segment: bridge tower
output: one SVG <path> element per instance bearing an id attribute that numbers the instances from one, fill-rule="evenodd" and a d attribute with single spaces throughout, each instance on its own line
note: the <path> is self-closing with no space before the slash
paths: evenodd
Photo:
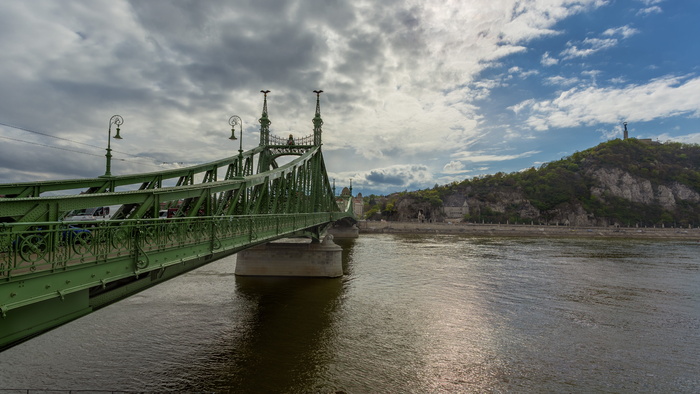
<path id="1" fill-rule="evenodd" d="M 313 139 L 313 145 L 321 147 L 321 140 L 323 120 L 321 119 L 320 110 L 320 93 L 324 92 L 320 90 L 313 90 L 317 97 L 316 102 L 315 116 L 312 121 L 314 126 Z M 325 171 L 325 167 L 322 160 L 322 156 L 319 155 L 318 157 L 314 159 L 314 166 Z M 322 203 L 320 195 L 316 195 L 315 198 L 314 205 L 317 210 L 321 208 Z M 319 190 L 322 186 L 322 180 L 318 177 L 314 178 L 315 183 L 313 186 L 315 190 Z"/>
<path id="2" fill-rule="evenodd" d="M 238 252 L 235 274 L 245 276 L 290 276 L 333 277 L 342 276 L 342 249 L 332 241 L 333 236 L 321 238 L 321 233 L 329 227 L 318 227 L 310 242 L 273 242 L 263 244 Z M 265 94 L 262 115 L 260 119 L 260 147 L 264 148 L 259 157 L 259 173 L 267 171 L 276 166 L 276 158 L 285 155 L 298 155 L 310 149 L 316 148 L 320 152 L 323 121 L 320 112 L 320 90 L 313 91 L 316 95 L 316 106 L 313 121 L 313 135 L 296 139 L 282 140 L 278 137 L 270 134 L 269 126 L 271 122 L 268 117 L 267 106 L 267 91 L 260 91 Z M 326 209 L 327 195 L 334 199 L 334 193 L 326 184 L 328 179 L 321 176 L 311 176 L 309 174 L 326 174 L 326 170 L 322 155 L 314 155 L 307 167 L 310 172 L 297 181 L 308 182 L 305 190 L 325 191 L 312 193 L 308 196 L 310 204 L 308 208 L 313 212 L 322 212 Z"/>
<path id="3" fill-rule="evenodd" d="M 267 98 L 267 94 L 271 91 L 267 90 L 261 90 L 260 92 L 264 94 L 264 100 L 261 118 L 259 120 L 260 126 L 260 141 L 259 146 L 266 147 L 270 145 L 270 126 L 272 122 L 268 119 Z M 265 149 L 259 154 L 258 169 L 258 173 L 264 172 L 269 170 L 273 162 L 272 154 L 269 149 Z"/>
<path id="4" fill-rule="evenodd" d="M 320 111 L 320 95 L 324 90 L 316 90 L 312 91 L 316 94 L 316 101 L 315 114 L 312 120 L 313 126 L 313 134 L 307 137 L 297 138 L 296 140 L 291 138 L 287 140 L 271 134 L 270 128 L 271 122 L 268 115 L 267 96 L 270 90 L 261 90 L 260 92 L 264 94 L 262 113 L 259 120 L 260 126 L 260 138 L 259 147 L 264 148 L 259 156 L 258 163 L 258 173 L 265 172 L 277 167 L 276 158 L 285 155 L 292 155 L 299 156 L 304 152 L 314 147 L 320 147 L 322 144 L 322 128 L 323 122 Z M 319 154 L 319 158 L 314 160 L 314 168 L 320 170 L 325 170 Z"/>

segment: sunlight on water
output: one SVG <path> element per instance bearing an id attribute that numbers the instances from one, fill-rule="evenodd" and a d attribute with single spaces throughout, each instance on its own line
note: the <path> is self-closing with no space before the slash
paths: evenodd
<path id="1" fill-rule="evenodd" d="M 482 238 L 434 235 L 365 235 L 354 241 L 343 241 L 345 277 L 336 279 L 252 278 L 234 276 L 235 257 L 220 260 L 43 335 L 0 354 L 0 389 L 100 390 L 329 393 L 404 392 L 699 392 L 700 355 L 700 262 L 696 257 L 697 244 L 671 241 L 637 241 L 584 239 Z"/>

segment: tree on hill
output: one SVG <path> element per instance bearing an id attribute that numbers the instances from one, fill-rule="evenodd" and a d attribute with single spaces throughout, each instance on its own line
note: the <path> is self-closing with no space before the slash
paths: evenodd
<path id="1" fill-rule="evenodd" d="M 445 220 L 444 208 L 446 201 L 466 201 L 469 207 L 468 220 L 492 222 L 533 222 L 586 225 L 600 225 L 683 226 L 700 224 L 700 146 L 696 144 L 666 143 L 662 144 L 633 139 L 609 141 L 562 159 L 520 172 L 488 175 L 430 189 L 398 193 L 382 198 L 391 201 L 392 210 L 380 209 L 381 217 L 388 220 L 415 217 L 418 208 L 434 220 Z"/>

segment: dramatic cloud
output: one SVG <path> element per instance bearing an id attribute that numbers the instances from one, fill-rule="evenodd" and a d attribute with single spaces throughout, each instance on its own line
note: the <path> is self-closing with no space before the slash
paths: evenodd
<path id="1" fill-rule="evenodd" d="M 446 173 L 458 173 L 463 172 L 464 168 L 465 168 L 464 164 L 460 161 L 456 160 L 452 160 L 454 161 L 451 161 L 443 167 L 443 172 Z"/>
<path id="2" fill-rule="evenodd" d="M 574 88 L 561 93 L 556 99 L 543 101 L 529 100 L 522 102 L 510 108 L 517 114 L 527 114 L 526 124 L 531 128 L 542 131 L 552 128 L 573 127 L 583 125 L 592 125 L 600 123 L 613 123 L 625 120 L 632 122 L 650 121 L 659 118 L 686 114 L 695 117 L 700 116 L 700 78 L 687 78 L 667 76 L 643 85 L 630 85 L 623 88 L 598 88 L 591 86 L 583 89 Z"/>
<path id="3" fill-rule="evenodd" d="M 464 152 L 460 152 L 452 155 L 462 161 L 477 162 L 495 162 L 512 160 L 525 157 L 529 157 L 540 152 L 534 151 L 530 151 L 517 154 L 505 155 L 501 155 L 489 154 L 481 151 L 477 152 Z"/>
<path id="4" fill-rule="evenodd" d="M 655 5 L 660 4 L 665 0 L 638 0 L 643 3 L 647 7 L 640 9 L 637 13 L 637 15 L 642 16 L 647 16 L 651 14 L 657 14 L 663 12 L 660 6 Z"/>
<path id="5" fill-rule="evenodd" d="M 566 50 L 562 51 L 560 55 L 565 59 L 570 59 L 578 57 L 587 57 L 599 51 L 613 47 L 618 44 L 618 40 L 614 39 L 587 38 L 581 42 L 581 47 L 572 43 L 567 43 L 568 47 Z"/>
<path id="6" fill-rule="evenodd" d="M 555 65 L 559 63 L 559 60 L 550 56 L 549 52 L 545 52 L 542 56 L 541 61 L 540 61 L 542 65 L 547 66 L 551 66 Z"/>
<path id="7" fill-rule="evenodd" d="M 652 6 L 652 7 L 645 8 L 638 11 L 636 15 L 645 16 L 652 14 L 659 14 L 663 12 L 661 8 L 661 7 L 656 6 Z"/>
<path id="8" fill-rule="evenodd" d="M 348 172 L 336 174 L 346 179 L 352 179 L 353 186 L 371 190 L 376 188 L 380 189 L 387 186 L 396 188 L 401 190 L 406 189 L 432 187 L 435 182 L 435 176 L 425 165 L 394 165 L 386 168 L 379 168 L 362 172 Z"/>
<path id="9" fill-rule="evenodd" d="M 324 122 L 323 147 L 329 173 L 344 185 L 351 177 L 358 190 L 380 193 L 450 182 L 485 168 L 495 171 L 520 169 L 536 161 L 556 160 L 562 148 L 548 145 L 546 129 L 588 126 L 603 130 L 621 119 L 643 121 L 693 118 L 698 112 L 696 40 L 688 38 L 663 58 L 616 57 L 618 48 L 639 54 L 665 50 L 680 37 L 697 37 L 686 8 L 651 0 L 623 4 L 602 0 L 556 0 L 540 1 L 494 0 L 444 1 L 437 0 L 337 1 L 296 0 L 231 2 L 216 0 L 198 2 L 95 0 L 89 2 L 37 0 L 29 2 L 6 2 L 0 15 L 0 44 L 4 50 L 0 70 L 0 183 L 101 176 L 110 116 L 123 115 L 122 140 L 112 141 L 114 174 L 154 171 L 210 161 L 236 153 L 239 143 L 229 141 L 228 117 L 235 114 L 243 119 L 243 149 L 257 145 L 263 89 L 269 89 L 268 106 L 274 135 L 302 137 L 311 133 L 315 104 L 314 89 L 323 89 L 321 109 Z M 658 38 L 672 22 L 676 28 L 673 39 Z M 600 133 L 579 145 L 597 143 Z M 680 138 L 688 132 L 673 129 L 670 133 Z M 681 62 L 675 53 L 691 53 Z M 649 29 L 649 20 L 661 27 Z"/>
<path id="10" fill-rule="evenodd" d="M 664 142 L 667 141 L 673 141 L 691 144 L 700 144 L 700 133 L 696 133 L 690 134 L 680 137 L 670 135 L 670 134 L 665 133 L 658 136 L 657 139 Z"/>
<path id="11" fill-rule="evenodd" d="M 570 78 L 566 78 L 561 76 L 552 76 L 545 79 L 545 83 L 552 85 L 561 86 L 566 86 L 577 85 L 580 81 L 580 79 L 575 77 Z"/>
<path id="12" fill-rule="evenodd" d="M 634 35 L 639 33 L 639 30 L 632 28 L 628 26 L 622 26 L 622 27 L 606 29 L 603 33 L 604 36 L 614 36 L 618 35 L 623 38 L 627 38 Z"/>

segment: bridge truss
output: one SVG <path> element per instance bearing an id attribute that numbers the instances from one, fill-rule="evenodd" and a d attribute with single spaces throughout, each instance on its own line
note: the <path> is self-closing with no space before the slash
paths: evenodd
<path id="1" fill-rule="evenodd" d="M 347 199 L 340 208 L 328 178 L 321 149 L 321 121 L 318 91 L 313 135 L 298 139 L 295 143 L 270 134 L 267 110 L 267 92 L 265 92 L 259 147 L 218 161 L 186 168 L 152 173 L 71 180 L 0 185 L 0 238 L 0 349 L 11 345 L 204 264 L 255 245 L 290 236 L 307 236 L 318 240 L 326 228 L 336 220 L 353 217 L 351 200 Z M 121 206 L 110 220 L 83 222 L 60 221 L 68 211 L 112 205 Z M 282 156 L 298 156 L 287 164 L 278 165 L 277 159 Z M 159 211 L 170 209 L 173 217 L 159 219 Z M 64 195 L 47 195 L 76 190 L 83 190 L 82 194 Z"/>

